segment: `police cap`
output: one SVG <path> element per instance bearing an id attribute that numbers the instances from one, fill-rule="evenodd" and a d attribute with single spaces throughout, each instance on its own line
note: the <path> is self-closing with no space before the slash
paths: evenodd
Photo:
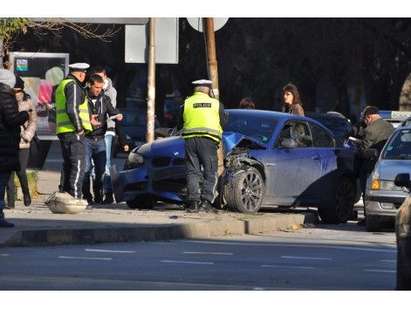
<path id="1" fill-rule="evenodd" d="M 68 66 L 69 67 L 71 71 L 85 71 L 91 66 L 87 63 L 73 63 Z"/>
<path id="2" fill-rule="evenodd" d="M 191 83 L 195 86 L 206 86 L 211 87 L 212 83 L 212 81 L 211 80 L 201 79 L 200 80 L 196 80 Z"/>

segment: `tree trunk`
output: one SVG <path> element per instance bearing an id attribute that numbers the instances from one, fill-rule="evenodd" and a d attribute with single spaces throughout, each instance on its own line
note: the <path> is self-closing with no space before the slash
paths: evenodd
<path id="1" fill-rule="evenodd" d="M 399 110 L 402 111 L 411 111 L 411 75 L 410 73 L 404 82 L 404 83 L 402 87 L 399 99 Z"/>
<path id="2" fill-rule="evenodd" d="M 3 62 L 4 52 L 3 39 L 4 38 L 0 37 L 0 68 L 3 68 Z"/>

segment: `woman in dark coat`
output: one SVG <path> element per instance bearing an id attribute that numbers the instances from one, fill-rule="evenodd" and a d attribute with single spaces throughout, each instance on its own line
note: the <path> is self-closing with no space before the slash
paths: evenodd
<path id="1" fill-rule="evenodd" d="M 294 84 L 290 83 L 283 87 L 283 102 L 284 106 L 283 111 L 288 113 L 297 115 L 304 116 L 304 111 L 298 89 Z"/>
<path id="2" fill-rule="evenodd" d="M 0 69 L 0 227 L 13 227 L 14 224 L 7 222 L 5 219 L 3 210 L 5 205 L 4 197 L 7 183 L 10 177 L 11 171 L 19 170 L 19 165 L 18 154 L 20 138 L 20 126 L 24 124 L 29 118 L 29 115 L 27 111 L 18 112 L 18 105 L 12 88 L 15 86 L 16 79 L 13 73 L 4 69 Z"/>

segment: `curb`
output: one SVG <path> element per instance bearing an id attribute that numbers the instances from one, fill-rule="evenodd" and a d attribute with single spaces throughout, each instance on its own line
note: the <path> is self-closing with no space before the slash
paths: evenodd
<path id="1" fill-rule="evenodd" d="M 278 218 L 260 218 L 214 221 L 209 221 L 198 223 L 180 224 L 148 225 L 132 227 L 112 227 L 69 229 L 49 229 L 27 230 L 18 231 L 7 240 L 0 247 L 33 246 L 68 245 L 69 244 L 88 244 L 112 242 L 153 241 L 180 239 L 199 239 L 222 236 L 232 235 L 261 234 L 283 229 L 290 229 L 294 230 L 302 227 L 306 224 L 318 224 L 318 218 L 316 214 L 310 213 L 304 214 L 284 214 L 278 215 Z"/>

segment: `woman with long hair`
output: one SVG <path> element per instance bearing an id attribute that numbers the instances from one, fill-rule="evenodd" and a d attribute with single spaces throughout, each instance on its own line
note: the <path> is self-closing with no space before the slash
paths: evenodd
<path id="1" fill-rule="evenodd" d="M 27 111 L 29 115 L 29 119 L 21 127 L 20 139 L 18 155 L 20 166 L 20 170 L 16 172 L 20 183 L 23 195 L 23 202 L 25 206 L 30 206 L 31 202 L 31 199 L 26 171 L 29 159 L 30 148 L 31 142 L 36 133 L 37 114 L 31 99 L 29 95 L 24 92 L 24 81 L 19 77 L 17 77 L 14 89 L 15 96 L 18 104 L 18 112 Z M 16 188 L 14 182 L 14 173 L 12 173 L 7 186 L 7 208 L 14 208 L 15 202 Z"/>
<path id="2" fill-rule="evenodd" d="M 283 112 L 287 112 L 291 114 L 299 115 L 304 116 L 304 110 L 302 106 L 303 105 L 300 96 L 298 89 L 294 84 L 290 83 L 289 83 L 283 87 Z"/>

